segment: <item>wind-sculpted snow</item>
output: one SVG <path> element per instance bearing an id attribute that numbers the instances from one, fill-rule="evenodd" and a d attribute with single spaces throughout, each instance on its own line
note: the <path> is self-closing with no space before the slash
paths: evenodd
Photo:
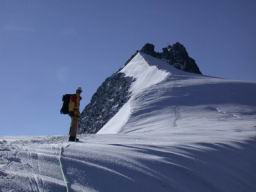
<path id="1" fill-rule="evenodd" d="M 168 138 L 164 136 L 160 137 L 139 135 L 135 136 L 127 135 L 90 135 L 81 138 L 82 142 L 78 143 L 68 143 L 61 137 L 53 144 L 50 138 L 41 138 L 36 141 L 26 137 L 26 141 L 22 139 L 18 142 L 3 137 L 0 147 L 1 151 L 0 184 L 1 191 L 24 191 L 28 192 L 33 191 L 92 191 L 102 191 L 106 192 L 121 191 L 126 192 L 157 191 L 161 192 L 174 191 L 194 191 L 198 192 L 219 191 L 230 191 L 234 192 L 247 191 L 255 191 L 256 165 L 255 167 L 256 153 L 256 139 L 252 139 L 245 142 L 218 143 L 212 144 L 191 142 L 191 138 L 196 136 L 184 137 L 180 134 L 174 134 Z"/>
<path id="2" fill-rule="evenodd" d="M 35 140 L 31 139 L 29 142 L 27 137 L 25 140 L 17 138 L 13 142 L 13 137 L 12 139 L 2 140 L 0 153 L 1 155 L 1 172 L 5 174 L 2 177 L 1 175 L 0 184 L 1 191 L 42 191 L 46 188 L 50 190 L 58 190 L 63 191 L 64 187 L 64 184 L 60 173 L 58 159 L 59 148 L 56 144 L 52 147 L 49 143 L 46 148 L 43 147 L 47 144 L 34 144 Z"/>
<path id="3" fill-rule="evenodd" d="M 165 133 L 169 132 L 170 134 L 180 132 L 180 133 L 195 134 L 201 135 L 204 131 L 206 135 L 216 136 L 216 142 L 220 139 L 239 139 L 255 134 L 256 102 L 255 98 L 256 94 L 256 87 L 254 83 L 248 83 L 227 81 L 216 79 L 207 79 L 200 77 L 196 77 L 187 79 L 175 75 L 168 78 L 162 83 L 158 84 L 139 94 L 134 98 L 132 112 L 129 119 L 126 124 L 122 129 L 121 133 L 139 133 L 157 134 L 161 132 Z"/>

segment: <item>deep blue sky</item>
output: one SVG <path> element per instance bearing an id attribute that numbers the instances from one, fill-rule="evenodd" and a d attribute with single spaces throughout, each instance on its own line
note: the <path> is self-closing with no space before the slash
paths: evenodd
<path id="1" fill-rule="evenodd" d="M 239 80 L 256 81 L 256 20 L 256 1 L 252 0 L 133 0 L 126 1 L 114 0 L 104 1 L 92 0 L 0 0 L 0 88 L 1 92 L 0 107 L 0 135 L 46 135 L 67 134 L 69 127 L 69 118 L 58 113 L 61 106 L 61 98 L 64 93 L 72 93 L 78 85 L 84 87 L 82 109 L 90 100 L 92 95 L 104 79 L 120 68 L 133 53 L 147 42 L 155 43 L 157 49 L 177 41 L 185 45 L 189 53 L 197 62 L 201 70 L 204 74 Z"/>

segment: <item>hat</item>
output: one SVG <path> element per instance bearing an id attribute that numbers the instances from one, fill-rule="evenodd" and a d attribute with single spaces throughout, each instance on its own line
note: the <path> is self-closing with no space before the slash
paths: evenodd
<path id="1" fill-rule="evenodd" d="M 81 93 L 82 92 L 82 88 L 80 87 L 78 87 L 76 91 L 76 92 L 80 92 Z"/>

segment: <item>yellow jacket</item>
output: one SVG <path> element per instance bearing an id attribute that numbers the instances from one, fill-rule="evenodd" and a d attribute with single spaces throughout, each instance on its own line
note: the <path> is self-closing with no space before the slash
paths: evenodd
<path id="1" fill-rule="evenodd" d="M 75 94 L 70 97 L 69 106 L 69 113 L 72 115 L 76 115 L 80 116 L 80 102 L 81 98 L 79 94 Z"/>

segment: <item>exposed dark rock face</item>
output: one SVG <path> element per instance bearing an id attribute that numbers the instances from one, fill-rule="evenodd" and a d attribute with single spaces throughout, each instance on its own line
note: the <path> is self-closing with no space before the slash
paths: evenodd
<path id="1" fill-rule="evenodd" d="M 81 114 L 80 122 L 80 126 L 79 133 L 95 133 L 103 127 L 119 110 L 128 100 L 130 97 L 129 89 L 131 84 L 134 80 L 134 79 L 130 77 L 126 77 L 124 73 L 117 72 L 105 80 L 102 85 L 101 85 L 93 96 L 90 103 L 87 105 Z"/>
<path id="2" fill-rule="evenodd" d="M 148 54 L 154 57 L 167 60 L 168 63 L 179 69 L 184 71 L 193 73 L 202 74 L 196 63 L 194 59 L 189 56 L 186 50 L 186 48 L 180 43 L 178 42 L 176 43 L 167 47 L 163 48 L 163 51 L 159 53 L 154 50 L 154 45 L 149 43 L 145 44 L 141 50 L 140 51 L 144 53 Z"/>
<path id="3" fill-rule="evenodd" d="M 157 52 L 155 52 L 155 46 L 153 44 L 147 43 L 142 47 L 142 49 L 140 51 L 147 54 L 157 58 L 161 58 L 161 54 Z"/>
<path id="4" fill-rule="evenodd" d="M 155 56 L 156 52 L 155 51 L 155 46 L 153 44 L 147 43 L 142 47 L 141 52 L 143 52 L 150 55 Z"/>

